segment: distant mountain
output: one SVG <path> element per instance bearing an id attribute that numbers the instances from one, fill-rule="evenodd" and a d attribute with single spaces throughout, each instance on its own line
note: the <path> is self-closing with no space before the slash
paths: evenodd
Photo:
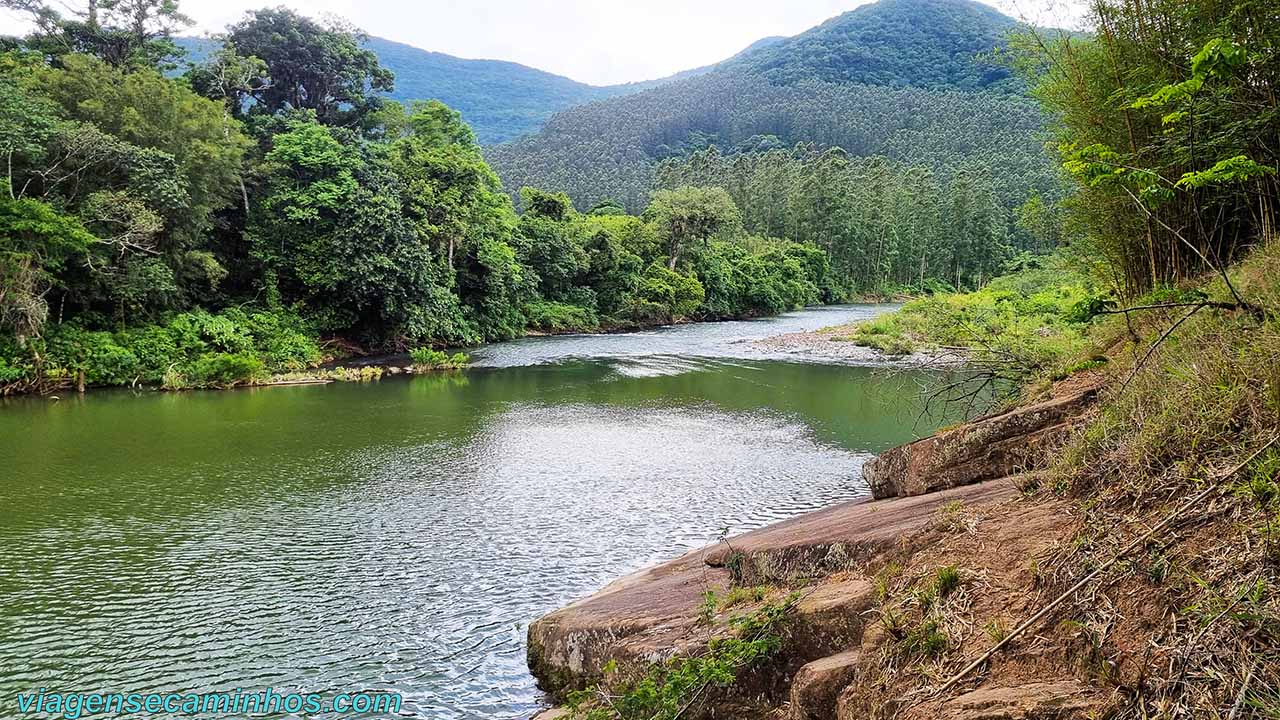
<path id="1" fill-rule="evenodd" d="M 488 145 L 509 141 L 537 131 L 557 112 L 593 101 L 639 92 L 677 80 L 697 76 L 712 71 L 723 63 L 683 71 L 665 78 L 608 86 L 596 86 L 578 82 L 569 78 L 508 61 L 460 58 L 373 36 L 365 44 L 378 55 L 380 63 L 395 72 L 395 90 L 390 96 L 398 100 L 438 99 L 460 112 L 475 131 L 481 144 Z M 200 62 L 216 44 L 206 38 L 178 38 L 178 43 L 188 50 L 190 61 Z M 756 42 L 726 62 L 777 42 L 784 38 L 766 38 Z"/>
<path id="2" fill-rule="evenodd" d="M 801 34 L 740 55 L 723 63 L 724 67 L 764 78 L 775 84 L 791 84 L 807 80 L 895 87 L 903 86 L 971 90 L 1011 84 L 1008 70 L 982 61 L 981 56 L 1002 45 L 1017 21 L 988 6 L 971 0 L 883 0 L 839 15 Z"/>
<path id="3" fill-rule="evenodd" d="M 675 81 L 700 76 L 724 67 L 750 55 L 759 50 L 787 40 L 786 36 L 768 36 L 752 43 L 738 53 L 723 61 L 709 65 L 678 72 L 662 78 L 610 86 L 611 88 L 624 89 L 634 92 L 645 90 L 660 86 Z"/>
<path id="4" fill-rule="evenodd" d="M 508 61 L 464 59 L 380 38 L 371 38 L 366 45 L 378 55 L 380 63 L 395 72 L 395 91 L 390 95 L 397 100 L 437 99 L 459 111 L 476 132 L 482 145 L 504 142 L 538 130 L 556 112 L 581 104 L 630 92 L 625 86 L 599 87 L 578 82 L 565 77 Z"/>
<path id="5" fill-rule="evenodd" d="M 989 7 L 970 0 L 883 0 L 843 14 L 797 36 L 766 42 L 693 77 L 677 78 L 643 92 L 603 100 L 564 111 L 551 119 L 539 134 L 487 149 L 486 155 L 512 193 L 525 184 L 569 193 L 580 208 L 604 199 L 620 200 L 633 210 L 642 209 L 653 186 L 658 162 L 713 145 L 725 153 L 745 152 L 804 143 L 842 147 L 852 155 L 880 155 L 932 167 L 944 174 L 962 166 L 982 165 L 997 171 L 1006 200 L 1017 203 L 1032 187 L 1045 193 L 1055 181 L 1055 171 L 1036 132 L 1043 125 L 1040 111 L 1007 69 L 988 62 L 983 56 L 1001 46 L 1018 23 Z"/>

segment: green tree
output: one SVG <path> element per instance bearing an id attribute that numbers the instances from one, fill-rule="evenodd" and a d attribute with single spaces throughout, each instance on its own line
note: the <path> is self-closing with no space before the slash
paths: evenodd
<path id="1" fill-rule="evenodd" d="M 740 222 L 740 215 L 733 201 L 723 189 L 686 186 L 670 190 L 655 191 L 647 214 L 652 217 L 667 245 L 668 269 L 674 271 L 680 261 L 682 253 L 695 244 L 707 244 L 712 236 L 723 229 L 735 226 Z"/>
<path id="2" fill-rule="evenodd" d="M 57 274 L 72 260 L 84 256 L 95 239 L 75 218 L 61 214 L 45 203 L 30 199 L 15 199 L 0 196 L 0 330 L 14 334 L 20 347 L 25 347 L 30 338 L 39 338 L 48 315 L 46 296 L 58 283 Z"/>
<path id="3" fill-rule="evenodd" d="M 594 298 L 583 303 L 581 297 L 573 297 L 575 289 L 581 286 L 581 279 L 590 267 L 591 260 L 578 236 L 571 205 L 567 196 L 560 193 L 549 193 L 532 188 L 521 188 L 524 211 L 513 242 L 521 263 L 537 276 L 539 292 L 543 298 L 555 301 L 577 301 L 592 310 L 596 310 Z"/>
<path id="4" fill-rule="evenodd" d="M 243 159 L 249 144 L 236 121 L 226 117 L 222 106 L 151 70 L 126 72 L 84 55 L 73 55 L 62 58 L 63 68 L 48 68 L 37 73 L 34 79 L 48 96 L 61 106 L 67 117 L 90 124 L 100 132 L 136 148 L 126 177 L 114 179 L 107 164 L 96 172 L 96 182 L 114 189 L 126 189 L 166 219 L 165 250 L 196 246 L 210 226 L 212 213 L 232 203 L 237 194 Z"/>
<path id="5" fill-rule="evenodd" d="M 1275 97 L 1280 81 L 1280 28 L 1271 3 L 1205 1 L 1133 3 L 1118 0 L 1097 0 L 1090 5 L 1094 34 L 1027 37 L 1019 44 L 1021 68 L 1034 84 L 1034 94 L 1053 112 L 1058 150 L 1079 188 L 1069 206 L 1071 226 L 1081 228 L 1082 242 L 1117 271 L 1117 291 L 1134 296 L 1156 285 L 1175 282 L 1224 265 L 1259 238 L 1273 234 L 1280 197 L 1280 143 L 1275 132 L 1280 116 Z"/>
<path id="6" fill-rule="evenodd" d="M 63 4 L 57 8 L 41 0 L 0 0 L 0 6 L 26 14 L 35 23 L 36 31 L 27 41 L 27 45 L 53 56 L 77 53 L 92 55 L 115 67 L 167 68 L 170 60 L 181 55 L 181 51 L 171 39 L 174 33 L 192 24 L 192 20 L 181 12 L 177 0 L 87 0 L 80 11 Z"/>
<path id="7" fill-rule="evenodd" d="M 256 57 L 265 62 L 271 82 L 251 89 L 248 94 L 254 99 L 253 112 L 274 113 L 290 110 L 311 110 L 322 124 L 359 127 L 382 102 L 379 93 L 392 91 L 394 84 L 394 74 L 381 66 L 374 52 L 363 48 L 364 34 L 340 22 L 323 25 L 287 8 L 278 7 L 251 11 L 239 22 L 228 27 L 225 38 L 240 55 Z"/>
<path id="8" fill-rule="evenodd" d="M 423 241 L 436 248 L 450 268 L 454 268 L 457 249 L 485 231 L 481 227 L 496 219 L 499 224 L 514 224 L 513 213 L 496 177 L 484 161 L 472 135 L 458 115 L 439 103 L 434 102 L 414 104 L 407 123 L 408 135 L 392 142 L 392 155 L 395 169 L 407 186 L 405 211 L 415 224 Z"/>

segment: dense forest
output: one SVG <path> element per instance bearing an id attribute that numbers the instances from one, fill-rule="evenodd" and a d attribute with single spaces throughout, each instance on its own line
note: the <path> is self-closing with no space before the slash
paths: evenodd
<path id="1" fill-rule="evenodd" d="M 837 147 L 854 156 L 883 155 L 895 161 L 931 167 L 939 176 L 984 165 L 995 181 L 1008 212 L 1034 193 L 1056 197 L 1060 183 L 1054 163 L 1044 148 L 1044 113 L 999 54 L 1016 25 L 1013 20 L 979 3 L 957 0 L 885 0 L 847 12 L 805 33 L 745 52 L 708 73 L 635 94 L 592 103 L 560 113 L 537 135 L 487 149 L 486 155 L 509 188 L 534 185 L 568 193 L 582 209 L 606 198 L 621 200 L 632 212 L 642 209 L 653 186 L 658 162 L 715 145 L 723 154 L 748 153 L 812 142 L 823 148 Z"/>
<path id="2" fill-rule="evenodd" d="M 509 141 L 537 131 L 557 112 L 585 103 L 638 91 L 662 84 L 663 80 L 608 86 L 595 86 L 509 61 L 460 58 L 356 32 L 361 46 L 373 52 L 380 65 L 395 74 L 395 85 L 384 94 L 387 98 L 407 103 L 415 100 L 436 99 L 461 113 L 464 121 L 473 129 L 480 144 L 487 145 Z M 186 53 L 172 74 L 179 74 L 186 66 L 203 64 L 222 44 L 215 38 L 179 36 L 173 40 Z"/>
<path id="3" fill-rule="evenodd" d="M 723 66 L 782 86 L 815 80 L 827 83 L 846 83 L 893 87 L 903 86 L 971 90 L 993 89 L 1022 90 L 1022 81 L 1005 66 L 982 61 L 981 57 L 1004 45 L 1017 22 L 989 6 L 972 0 L 882 0 L 837 16 L 800 35 L 727 61 Z"/>
<path id="4" fill-rule="evenodd" d="M 626 215 L 614 204 L 579 213 L 563 194 L 521 189 L 525 212 L 518 216 L 459 113 L 436 101 L 403 104 L 384 98 L 396 82 L 355 30 L 339 23 L 322 24 L 282 8 L 254 11 L 226 29 L 218 50 L 177 78 L 182 53 L 171 37 L 186 21 L 171 1 L 96 5 L 84 16 L 60 14 L 48 6 L 9 2 L 33 11 L 39 30 L 0 54 L 0 138 L 7 160 L 0 204 L 0 382 L 9 391 L 103 384 L 225 385 L 313 365 L 334 352 L 467 344 L 516 337 L 531 329 L 558 331 L 766 314 L 838 297 L 824 251 L 807 244 L 747 235 L 733 201 L 720 189 L 684 187 L 655 195 L 643 217 Z"/>
<path id="5" fill-rule="evenodd" d="M 662 163 L 658 169 L 658 186 L 672 188 L 688 185 L 724 188 L 742 212 L 743 224 L 750 232 L 765 236 L 784 237 L 825 250 L 831 261 L 833 283 L 847 294 L 897 288 L 906 291 L 979 287 L 1023 254 L 1049 253 L 1063 241 L 1062 213 L 1056 204 L 1033 191 L 1010 213 L 994 176 L 982 166 L 961 169 L 941 177 L 929 165 L 909 165 L 881 157 L 853 158 L 840 148 L 821 150 L 810 144 L 791 149 L 723 155 L 714 147 Z"/>

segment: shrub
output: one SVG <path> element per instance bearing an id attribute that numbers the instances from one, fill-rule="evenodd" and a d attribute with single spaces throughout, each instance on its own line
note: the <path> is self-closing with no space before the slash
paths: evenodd
<path id="1" fill-rule="evenodd" d="M 19 382 L 24 379 L 29 371 L 29 367 L 23 364 L 18 360 L 0 356 L 0 386 L 8 385 Z"/>
<path id="2" fill-rule="evenodd" d="M 143 382 L 157 383 L 162 380 L 165 372 L 170 366 L 182 359 L 179 355 L 177 346 L 172 335 L 165 327 L 153 325 L 119 332 L 116 337 L 119 344 L 128 348 L 138 360 L 138 373 Z"/>
<path id="3" fill-rule="evenodd" d="M 547 332 L 580 332 L 598 329 L 600 323 L 596 313 L 588 308 L 570 304 L 550 301 L 538 301 L 527 305 L 525 311 L 530 327 Z"/>
<path id="4" fill-rule="evenodd" d="M 659 263 L 649 265 L 642 277 L 637 293 L 637 299 L 645 303 L 650 303 L 662 306 L 665 310 L 668 317 L 672 319 L 683 317 L 695 312 L 705 299 L 705 290 L 697 277 L 682 275 L 667 268 Z"/>
<path id="5" fill-rule="evenodd" d="M 56 385 L 76 379 L 82 372 L 88 385 L 160 384 L 166 387 L 211 386 L 233 384 L 261 376 L 264 372 L 297 371 L 319 364 L 322 353 L 305 324 L 295 316 L 278 312 L 245 312 L 234 307 L 216 316 L 201 310 L 177 314 L 163 325 L 147 325 L 113 332 L 90 330 L 72 323 L 49 325 L 43 338 L 33 340 L 28 348 L 19 349 L 13 342 L 3 345 L 4 354 L 13 357 L 10 368 L 23 368 L 23 377 Z M 34 358 L 37 351 L 42 360 L 42 378 L 33 377 Z M 237 360 L 209 359 L 227 355 Z M 243 359 L 252 358 L 255 363 L 247 364 Z M 0 379 L 5 384 L 18 381 Z"/>
<path id="6" fill-rule="evenodd" d="M 46 347 L 44 358 L 47 377 L 74 377 L 82 372 L 87 383 L 95 385 L 128 384 L 138 378 L 140 365 L 138 357 L 128 349 L 120 346 L 110 332 L 101 331 L 89 331 L 73 325 L 55 325 L 46 335 Z"/>
<path id="7" fill-rule="evenodd" d="M 184 375 L 189 386 L 200 387 L 228 387 L 253 381 L 263 375 L 265 369 L 262 360 L 248 353 L 207 353 L 202 355 L 188 367 Z"/>
<path id="8" fill-rule="evenodd" d="M 854 325 L 843 339 L 898 356 L 924 347 L 968 347 L 978 361 L 991 360 L 1014 380 L 1052 372 L 1087 346 L 1086 331 L 1092 308 L 1104 307 L 1107 301 L 1094 295 L 1088 279 L 1060 268 L 1048 267 L 1026 270 L 996 279 L 981 290 L 969 293 L 932 295 L 909 302 L 896 312 Z"/>
<path id="9" fill-rule="evenodd" d="M 242 323 L 252 339 L 257 352 L 269 369 L 276 371 L 296 371 L 317 365 L 323 357 L 307 325 L 299 317 L 279 312 L 255 312 L 243 317 Z"/>
<path id="10" fill-rule="evenodd" d="M 422 370 L 447 369 L 457 369 L 463 367 L 470 362 L 470 358 L 465 353 L 459 352 L 451 356 L 444 352 L 425 347 L 411 349 L 409 354 L 415 368 Z"/>

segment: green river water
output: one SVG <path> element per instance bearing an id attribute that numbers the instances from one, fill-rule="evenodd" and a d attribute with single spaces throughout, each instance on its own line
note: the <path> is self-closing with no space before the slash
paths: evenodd
<path id="1" fill-rule="evenodd" d="M 313 692 L 383 690 L 403 693 L 402 716 L 426 718 L 527 718 L 541 701 L 524 664 L 524 633 L 530 621 L 628 572 L 710 542 L 724 526 L 736 533 L 865 492 L 859 467 L 871 454 L 927 433 L 945 418 L 922 418 L 918 371 L 889 373 L 883 367 L 811 362 L 761 352 L 749 340 L 871 316 L 882 305 L 812 309 L 762 321 L 692 325 L 624 335 L 539 338 L 481 348 L 470 371 L 354 384 L 182 393 L 99 391 L 53 401 L 23 397 L 0 405 L 0 717 L 16 717 L 15 696 L 30 691 L 206 692 L 236 688 Z"/>

